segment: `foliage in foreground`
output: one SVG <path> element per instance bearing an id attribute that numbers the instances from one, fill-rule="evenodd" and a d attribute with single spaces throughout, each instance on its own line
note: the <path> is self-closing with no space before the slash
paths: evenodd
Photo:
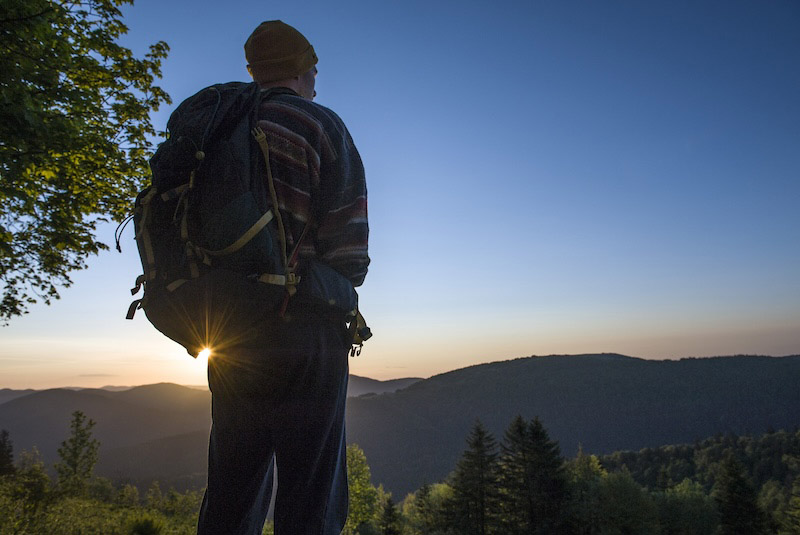
<path id="1" fill-rule="evenodd" d="M 171 490 L 164 494 L 156 481 L 141 500 L 137 487 L 125 484 L 115 487 L 110 480 L 92 476 L 98 454 L 99 442 L 92 437 L 93 421 L 77 410 L 72 416 L 69 435 L 58 450 L 59 460 L 54 466 L 58 476 L 55 482 L 51 480 L 37 451 L 23 452 L 11 469 L 5 468 L 0 476 L 0 534 L 49 535 L 72 535 L 76 533 L 122 535 L 190 534 L 195 532 L 197 516 L 203 494 L 197 491 L 182 493 Z M 0 450 L 5 461 L 13 460 L 12 444 L 7 432 L 0 431 Z"/>
<path id="2" fill-rule="evenodd" d="M 356 444 L 347 449 L 350 513 L 344 535 L 507 535 L 549 533 L 590 535 L 620 533 L 665 535 L 800 534 L 800 433 L 777 432 L 758 437 L 718 437 L 694 444 L 695 477 L 665 484 L 668 474 L 686 465 L 686 446 L 672 446 L 638 452 L 618 453 L 602 458 L 580 452 L 575 459 L 565 460 L 540 421 L 513 419 L 499 444 L 478 421 L 469 435 L 465 452 L 447 481 L 421 487 L 398 505 L 383 488 L 372 485 L 366 456 Z M 70 434 L 59 449 L 58 479 L 53 483 L 36 451 L 22 453 L 15 464 L 9 434 L 0 430 L 0 533 L 57 535 L 79 533 L 126 534 L 194 534 L 203 492 L 162 491 L 157 481 L 143 495 L 132 485 L 115 486 L 109 480 L 91 475 L 99 445 L 91 436 L 93 422 L 77 411 L 70 426 Z M 760 457 L 773 459 L 771 471 L 765 471 Z M 644 483 L 655 472 L 662 474 L 652 486 Z M 767 473 L 777 477 L 755 483 Z M 272 525 L 268 523 L 263 533 L 272 534 Z"/>
<path id="3" fill-rule="evenodd" d="M 196 532 L 197 513 L 202 498 L 201 494 L 195 491 L 182 494 L 176 492 L 167 497 L 160 508 L 148 503 L 132 502 L 129 498 L 131 491 L 123 487 L 115 490 L 113 498 L 109 501 L 90 496 L 82 497 L 66 496 L 47 490 L 36 497 L 28 494 L 21 483 L 5 477 L 0 483 L 0 533 L 16 534 L 71 535 L 78 533 L 91 533 L 115 535 L 140 534 L 192 534 Z"/>
<path id="4" fill-rule="evenodd" d="M 70 286 L 70 271 L 84 268 L 87 257 L 107 247 L 95 238 L 96 223 L 111 218 L 122 219 L 130 209 L 131 199 L 149 173 L 147 161 L 154 131 L 149 114 L 163 103 L 170 103 L 169 96 L 153 82 L 161 75 L 161 63 L 169 51 L 165 42 L 156 42 L 141 60 L 117 42 L 127 31 L 119 8 L 123 4 L 133 4 L 132 0 L 87 0 L 80 2 L 61 0 L 4 0 L 0 4 L 0 278 L 3 287 L 0 302 L 0 322 L 24 313 L 29 305 L 41 299 L 46 303 L 59 297 L 57 286 Z"/>

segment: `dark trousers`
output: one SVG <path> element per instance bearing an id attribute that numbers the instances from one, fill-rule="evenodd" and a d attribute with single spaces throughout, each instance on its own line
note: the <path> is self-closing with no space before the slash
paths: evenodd
<path id="1" fill-rule="evenodd" d="M 208 484 L 199 516 L 198 535 L 260 535 L 267 515 L 272 492 L 273 468 L 277 465 L 277 490 L 275 506 L 275 535 L 339 535 L 346 520 L 348 503 L 344 422 L 348 372 L 346 332 L 342 323 L 328 318 L 315 317 L 287 322 L 275 321 L 247 341 L 216 350 L 209 360 L 209 385 L 212 392 L 212 426 L 209 447 Z"/>

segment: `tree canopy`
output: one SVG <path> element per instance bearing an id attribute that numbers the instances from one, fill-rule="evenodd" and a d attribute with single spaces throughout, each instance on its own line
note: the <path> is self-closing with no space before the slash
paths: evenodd
<path id="1" fill-rule="evenodd" d="M 149 114 L 171 99 L 154 81 L 161 76 L 161 64 L 169 49 L 162 40 L 152 45 L 142 59 L 117 42 L 127 32 L 119 7 L 133 0 L 4 0 L 0 5 L 0 281 L 3 287 L 0 302 L 0 320 L 5 321 L 26 312 L 29 305 L 42 299 L 46 304 L 59 297 L 58 288 L 71 285 L 70 272 L 85 267 L 88 256 L 108 247 L 96 238 L 96 223 L 121 218 L 130 210 L 132 198 L 147 176 L 151 139 L 156 135 Z"/>

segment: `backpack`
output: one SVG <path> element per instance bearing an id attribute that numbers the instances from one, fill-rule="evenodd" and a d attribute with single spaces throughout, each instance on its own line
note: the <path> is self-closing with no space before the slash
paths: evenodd
<path id="1" fill-rule="evenodd" d="M 126 318 L 132 319 L 137 309 L 143 309 L 149 321 L 166 336 L 185 347 L 193 357 L 206 348 L 218 349 L 245 340 L 259 323 L 283 315 L 289 299 L 298 289 L 297 251 L 312 223 L 308 221 L 291 254 L 286 249 L 286 239 L 269 163 L 269 149 L 264 132 L 256 126 L 261 101 L 288 90 L 279 87 L 262 92 L 256 83 L 233 82 L 211 86 L 182 102 L 167 121 L 168 136 L 150 160 L 152 184 L 140 192 L 135 201 L 133 218 L 137 245 L 144 272 L 137 278 L 132 296 L 144 288 L 144 296 L 130 304 Z M 302 293 L 326 306 L 341 310 L 349 322 L 354 343 L 358 346 L 371 335 L 357 309 L 357 296 L 350 282 L 330 267 L 311 261 L 305 269 Z M 264 185 L 264 166 L 268 181 Z"/>

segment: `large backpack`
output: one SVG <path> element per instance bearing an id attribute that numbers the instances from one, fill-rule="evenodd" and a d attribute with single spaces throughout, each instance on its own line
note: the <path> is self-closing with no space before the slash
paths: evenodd
<path id="1" fill-rule="evenodd" d="M 150 322 L 165 335 L 182 345 L 195 357 L 204 348 L 220 349 L 244 340 L 259 323 L 282 313 L 298 282 L 296 252 L 306 233 L 296 240 L 294 253 L 286 251 L 286 240 L 269 165 L 269 150 L 264 133 L 257 126 L 258 110 L 263 100 L 286 89 L 260 90 L 256 83 L 233 82 L 208 87 L 183 102 L 171 115 L 167 127 L 169 136 L 158 148 L 151 160 L 152 184 L 137 195 L 133 217 L 137 243 L 144 270 L 131 293 L 135 295 L 144 286 L 144 296 L 131 304 L 126 318 L 132 319 L 137 309 L 142 308 Z M 334 274 L 336 282 L 343 287 L 335 298 L 324 297 L 329 304 L 350 312 L 355 342 L 360 348 L 357 297 L 353 288 L 342 276 Z M 329 267 L 320 264 L 310 273 L 307 284 L 321 287 L 310 291 L 329 291 Z M 368 329 L 361 331 L 363 340 L 369 337 Z M 266 186 L 263 179 L 265 166 L 268 179 Z"/>

